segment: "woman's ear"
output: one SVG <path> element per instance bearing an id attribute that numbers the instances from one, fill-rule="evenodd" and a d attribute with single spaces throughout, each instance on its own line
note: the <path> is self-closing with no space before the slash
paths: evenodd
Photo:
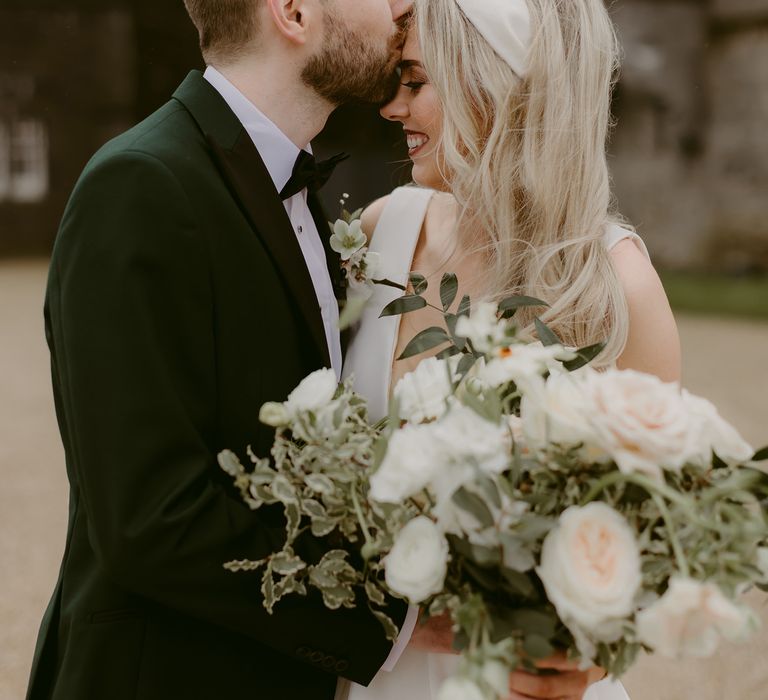
<path id="1" fill-rule="evenodd" d="M 281 35 L 289 41 L 298 44 L 305 44 L 307 40 L 307 21 L 310 16 L 314 16 L 313 0 L 267 0 L 268 11 L 275 27 Z"/>

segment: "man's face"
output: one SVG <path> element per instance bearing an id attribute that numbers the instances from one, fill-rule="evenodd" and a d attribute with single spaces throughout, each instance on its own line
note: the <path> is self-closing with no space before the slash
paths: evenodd
<path id="1" fill-rule="evenodd" d="M 391 95 L 397 86 L 396 68 L 399 63 L 403 40 L 403 33 L 393 17 L 393 5 L 403 6 L 403 0 L 326 0 L 323 4 L 323 35 L 319 51 L 309 59 L 302 73 L 303 81 L 321 96 L 335 105 L 351 102 L 381 103 Z"/>

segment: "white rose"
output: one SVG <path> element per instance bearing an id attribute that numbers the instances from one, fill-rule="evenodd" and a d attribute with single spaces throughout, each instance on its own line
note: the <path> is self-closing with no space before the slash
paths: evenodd
<path id="1" fill-rule="evenodd" d="M 571 447 L 582 444 L 585 458 L 591 461 L 602 461 L 606 456 L 605 451 L 599 447 L 600 442 L 595 429 L 590 421 L 590 400 L 585 391 L 585 378 L 594 371 L 575 375 L 563 372 L 553 372 L 544 384 L 525 393 L 521 402 L 521 416 L 524 435 L 529 446 L 544 449 L 553 443 L 565 447 Z"/>
<path id="2" fill-rule="evenodd" d="M 338 387 L 337 377 L 332 369 L 322 369 L 314 372 L 304 379 L 290 395 L 284 405 L 290 415 L 294 416 L 300 413 L 318 410 L 328 405 L 333 399 Z"/>
<path id="3" fill-rule="evenodd" d="M 487 420 L 471 409 L 458 403 L 451 408 L 435 427 L 436 436 L 442 443 L 444 451 L 451 456 L 453 463 L 467 463 L 489 473 L 497 474 L 505 470 L 511 462 L 512 436 L 508 425 Z"/>
<path id="4" fill-rule="evenodd" d="M 490 660 L 483 665 L 482 672 L 482 678 L 493 690 L 500 697 L 506 697 L 509 693 L 509 685 L 510 669 L 502 662 L 495 660 Z"/>
<path id="5" fill-rule="evenodd" d="M 283 403 L 269 402 L 263 405 L 260 410 L 259 417 L 260 422 L 271 427 L 282 427 L 288 424 L 290 420 L 289 414 Z"/>
<path id="6" fill-rule="evenodd" d="M 408 523 L 398 534 L 391 552 L 384 558 L 385 576 L 386 583 L 392 591 L 407 598 L 411 604 L 417 605 L 443 590 L 449 555 L 448 542 L 438 527 L 427 517 L 419 516 Z"/>
<path id="7" fill-rule="evenodd" d="M 488 352 L 504 342 L 507 336 L 507 322 L 498 320 L 498 308 L 496 304 L 484 302 L 476 305 L 469 316 L 463 316 L 458 319 L 455 331 L 457 336 L 470 340 L 475 350 L 479 352 Z"/>
<path id="8" fill-rule="evenodd" d="M 418 423 L 438 418 L 446 412 L 447 402 L 453 391 L 451 379 L 452 373 L 449 363 L 445 360 L 433 357 L 421 361 L 414 371 L 408 373 L 399 380 L 393 392 L 399 407 L 399 417 L 404 420 Z"/>
<path id="9" fill-rule="evenodd" d="M 748 609 L 737 605 L 723 595 L 717 586 L 682 577 L 672 578 L 666 593 L 652 605 L 639 613 L 636 618 L 638 639 L 661 655 L 669 658 L 690 657 L 710 657 L 715 653 L 722 638 L 733 641 L 744 640 L 754 628 L 755 617 Z"/>
<path id="10" fill-rule="evenodd" d="M 438 700 L 488 700 L 481 689 L 472 681 L 466 678 L 458 677 L 453 677 L 444 682 L 440 689 L 438 696 Z"/>
<path id="11" fill-rule="evenodd" d="M 408 425 L 394 432 L 389 441 L 385 456 L 379 468 L 371 478 L 370 496 L 376 501 L 390 503 L 399 503 L 423 490 L 436 472 L 440 470 L 445 463 L 439 440 L 435 437 L 434 424 Z"/>
<path id="12" fill-rule="evenodd" d="M 539 342 L 523 344 L 516 344 L 502 348 L 497 352 L 497 356 L 489 360 L 477 371 L 477 378 L 487 386 L 498 387 L 513 382 L 520 384 L 523 390 L 533 376 L 539 376 L 550 370 L 562 369 L 561 361 L 567 361 L 575 358 L 576 354 L 558 345 L 546 347 Z"/>
<path id="13" fill-rule="evenodd" d="M 588 401 L 585 411 L 595 429 L 599 444 L 615 461 L 623 473 L 640 472 L 657 479 L 662 479 L 662 469 L 677 471 L 695 457 L 693 434 L 696 427 L 677 384 L 663 382 L 657 377 L 630 370 L 610 370 L 586 374 L 584 386 Z"/>
<path id="14" fill-rule="evenodd" d="M 543 544 L 541 562 L 537 572 L 545 587 L 548 596 L 564 623 L 570 627 L 574 626 L 602 641 L 611 641 L 617 631 L 617 622 L 630 616 L 634 610 L 634 602 L 641 585 L 641 560 L 635 536 L 627 521 L 616 511 L 605 504 L 595 502 L 583 507 L 570 507 L 562 514 L 555 529 L 548 534 Z"/>
<path id="15" fill-rule="evenodd" d="M 332 249 L 339 254 L 344 261 L 349 260 L 351 256 L 362 248 L 366 243 L 367 239 L 362 229 L 362 225 L 360 219 L 355 219 L 349 224 L 340 218 L 333 225 L 333 234 L 330 239 L 330 244 Z"/>
<path id="16" fill-rule="evenodd" d="M 699 423 L 699 432 L 695 437 L 700 453 L 701 463 L 707 466 L 711 464 L 712 451 L 725 462 L 732 464 L 743 464 L 751 460 L 754 455 L 755 451 L 741 436 L 735 428 L 721 417 L 716 407 L 709 401 L 683 390 L 682 394 L 684 403 L 694 417 Z"/>

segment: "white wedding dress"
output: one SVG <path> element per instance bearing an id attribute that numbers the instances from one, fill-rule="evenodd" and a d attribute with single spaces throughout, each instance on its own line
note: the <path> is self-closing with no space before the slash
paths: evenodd
<path id="1" fill-rule="evenodd" d="M 393 363 L 401 317 L 378 318 L 382 308 L 402 294 L 398 290 L 378 284 L 356 328 L 345 358 L 343 377 L 354 376 L 355 389 L 367 399 L 372 421 L 387 416 Z M 401 187 L 391 194 L 371 239 L 370 250 L 379 253 L 381 265 L 378 276 L 406 285 L 422 226 L 433 191 L 416 187 Z M 336 700 L 436 700 L 442 682 L 455 671 L 458 656 L 428 653 L 407 647 L 391 672 L 381 671 L 368 688 L 345 681 L 340 682 Z M 593 685 L 584 696 L 584 700 L 630 700 L 620 683 L 606 680 Z M 606 234 L 606 245 L 609 249 L 622 240 L 632 238 L 647 256 L 646 248 L 636 233 L 612 226 Z"/>

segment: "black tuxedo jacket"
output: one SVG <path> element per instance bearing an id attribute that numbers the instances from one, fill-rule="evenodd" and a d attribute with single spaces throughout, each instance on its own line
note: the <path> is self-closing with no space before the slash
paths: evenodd
<path id="1" fill-rule="evenodd" d="M 332 699 L 338 674 L 366 685 L 392 649 L 379 624 L 362 604 L 357 610 L 327 611 L 318 597 L 285 599 L 270 617 L 262 607 L 258 574 L 228 573 L 221 564 L 232 559 L 260 559 L 284 541 L 281 510 L 250 511 L 232 491 L 229 478 L 217 467 L 216 455 L 224 448 L 268 454 L 273 432 L 258 423 L 259 406 L 266 401 L 282 400 L 306 374 L 330 363 L 316 296 L 292 227 L 262 160 L 240 122 L 199 72 L 193 72 L 159 112 L 102 148 L 85 168 L 66 210 L 52 258 L 45 310 L 56 406 L 71 488 L 69 526 L 60 577 L 40 631 L 28 693 L 29 700 Z M 318 558 L 329 545 L 309 538 L 304 544 L 307 556 Z M 407 606 L 392 601 L 390 613 L 402 624 Z M 316 202 L 311 202 L 321 235 L 327 230 Z M 338 280 L 339 264 L 328 251 L 332 275 Z"/>

